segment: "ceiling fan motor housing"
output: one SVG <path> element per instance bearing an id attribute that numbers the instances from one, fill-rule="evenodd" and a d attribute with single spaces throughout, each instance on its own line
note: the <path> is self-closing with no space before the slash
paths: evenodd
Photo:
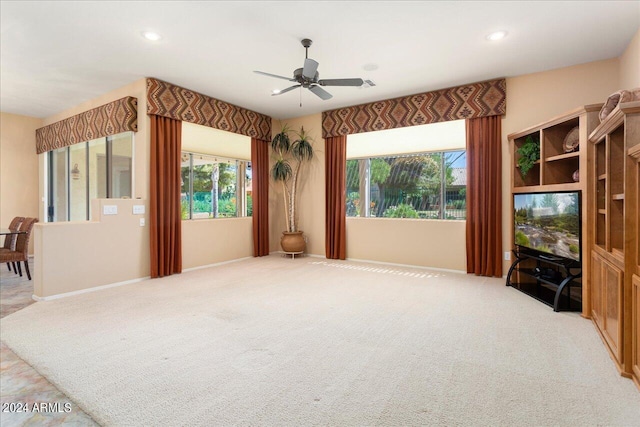
<path id="1" fill-rule="evenodd" d="M 295 70 L 293 74 L 293 78 L 304 87 L 308 87 L 312 84 L 318 84 L 319 76 L 319 72 L 316 71 L 316 72 L 313 79 L 309 79 L 304 76 L 303 75 L 303 68 L 299 68 Z"/>

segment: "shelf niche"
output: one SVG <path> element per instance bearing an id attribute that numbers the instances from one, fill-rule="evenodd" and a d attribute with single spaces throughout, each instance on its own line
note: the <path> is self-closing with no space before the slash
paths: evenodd
<path id="1" fill-rule="evenodd" d="M 508 135 L 511 151 L 512 169 L 511 194 L 569 191 L 579 191 L 581 195 L 581 239 L 582 269 L 588 269 L 590 259 L 588 250 L 591 237 L 587 224 L 587 202 L 586 198 L 588 178 L 587 167 L 588 136 L 599 124 L 598 116 L 603 104 L 592 104 L 583 106 L 539 124 Z M 525 142 L 528 136 L 538 137 L 540 141 L 540 161 L 523 178 L 517 165 L 519 155 L 517 151 Z M 581 287 L 574 286 L 571 292 L 582 292 L 580 300 L 582 307 L 582 315 L 588 317 L 590 313 L 588 282 Z M 601 222 L 605 221 L 607 208 L 605 196 L 607 182 L 603 179 L 597 186 L 602 193 L 599 207 L 602 212 Z M 599 168 L 600 174 L 604 178 L 608 172 L 605 168 L 606 164 L 603 160 Z M 602 232 L 600 236 L 592 237 L 605 246 L 606 233 Z M 519 280 L 525 279 L 521 273 L 515 273 Z M 587 282 L 586 278 L 576 280 L 580 282 Z M 513 215 L 513 206 L 511 206 L 511 215 Z M 522 280 L 525 285 L 529 280 Z"/>
<path id="2" fill-rule="evenodd" d="M 515 169 L 514 174 L 515 186 L 520 187 L 540 186 L 540 178 L 541 160 L 538 160 L 524 176 L 518 163 L 521 156 L 518 154 L 518 150 L 525 145 L 528 138 L 531 137 L 540 139 L 539 132 L 535 132 L 515 139 L 514 144 L 515 147 L 514 152 L 514 163 Z"/>

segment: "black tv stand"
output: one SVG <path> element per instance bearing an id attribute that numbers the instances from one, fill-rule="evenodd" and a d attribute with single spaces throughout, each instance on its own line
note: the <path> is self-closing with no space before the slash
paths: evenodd
<path id="1" fill-rule="evenodd" d="M 516 258 L 507 274 L 506 285 L 513 287 L 534 298 L 552 307 L 555 312 L 562 311 L 582 311 L 581 286 L 581 263 L 574 260 L 517 248 L 513 252 Z"/>
<path id="2" fill-rule="evenodd" d="M 551 261 L 554 262 L 561 261 L 564 259 L 560 258 L 551 256 L 543 255 L 539 255 L 539 258 L 545 260 Z"/>

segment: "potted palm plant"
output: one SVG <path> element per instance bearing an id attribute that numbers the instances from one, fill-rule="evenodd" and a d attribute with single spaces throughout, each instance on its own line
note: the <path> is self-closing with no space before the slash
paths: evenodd
<path id="1" fill-rule="evenodd" d="M 284 252 L 297 253 L 305 252 L 306 243 L 302 231 L 298 229 L 297 218 L 297 205 L 300 186 L 299 180 L 305 165 L 315 157 L 311 139 L 302 126 L 300 131 L 293 131 L 297 138 L 292 142 L 289 134 L 292 130 L 285 124 L 279 133 L 275 135 L 271 142 L 272 151 L 275 161 L 271 169 L 271 176 L 274 182 L 282 184 L 283 199 L 285 212 L 286 228 L 281 239 L 281 246 Z"/>

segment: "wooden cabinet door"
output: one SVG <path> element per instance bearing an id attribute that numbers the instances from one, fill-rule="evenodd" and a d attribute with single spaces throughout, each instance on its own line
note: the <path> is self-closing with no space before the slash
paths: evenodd
<path id="1" fill-rule="evenodd" d="M 636 275 L 633 275 L 632 280 L 633 285 L 632 290 L 633 295 L 632 300 L 632 374 L 636 382 L 640 387 L 640 277 Z"/>
<path id="2" fill-rule="evenodd" d="M 620 363 L 622 363 L 622 333 L 623 323 L 622 319 L 623 311 L 622 299 L 623 295 L 623 271 L 604 260 L 602 261 L 603 275 L 603 289 L 602 297 L 604 324 L 603 334 L 612 352 Z"/>
<path id="3" fill-rule="evenodd" d="M 594 322 L 600 330 L 604 329 L 603 317 L 602 294 L 603 294 L 602 287 L 603 275 L 602 264 L 603 260 L 596 252 L 592 252 L 590 277 L 591 297 L 591 316 Z"/>

